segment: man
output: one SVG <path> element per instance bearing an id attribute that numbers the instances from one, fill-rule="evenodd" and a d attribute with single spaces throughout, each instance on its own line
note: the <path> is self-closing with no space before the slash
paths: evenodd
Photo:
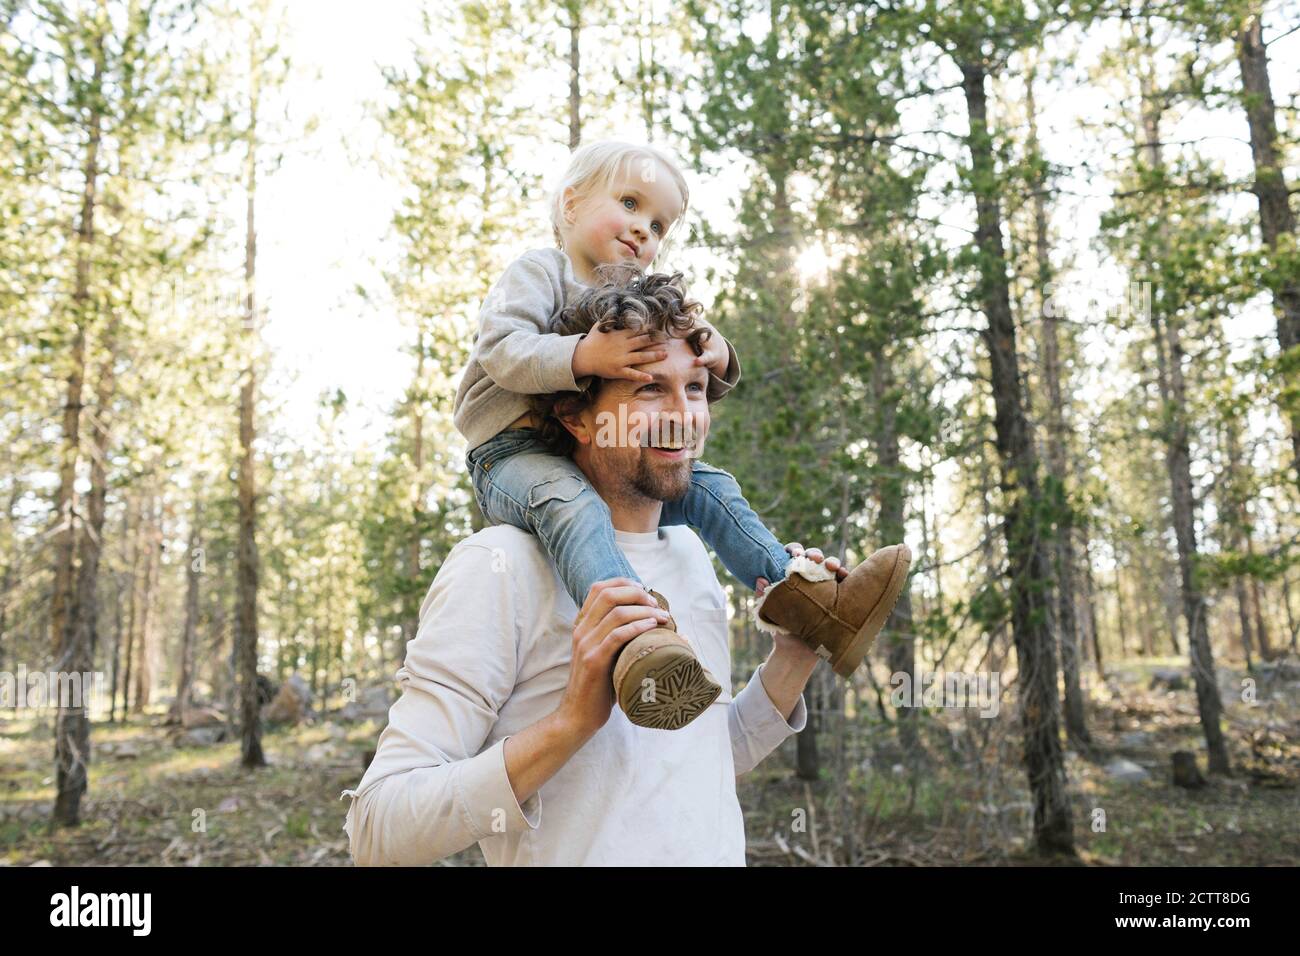
<path id="1" fill-rule="evenodd" d="M 397 675 L 403 694 L 393 706 L 373 760 L 352 798 L 345 826 L 358 865 L 425 865 L 478 842 L 490 865 L 744 865 L 745 836 L 734 780 L 807 723 L 801 693 L 819 658 L 803 641 L 778 631 L 769 657 L 733 698 L 725 598 L 701 540 L 687 526 L 658 527 L 662 507 L 683 495 L 692 470 L 690 458 L 659 453 L 635 440 L 597 441 L 601 426 L 609 421 L 692 420 L 702 439 L 709 425 L 708 374 L 686 337 L 668 338 L 665 359 L 640 367 L 654 377 L 656 388 L 625 380 L 596 380 L 582 409 L 557 418 L 574 439 L 573 460 L 609 507 L 618 543 L 641 578 L 673 596 L 672 618 L 724 691 L 689 725 L 670 732 L 633 725 L 613 703 L 612 665 L 623 644 L 670 618 L 646 591 L 628 578 L 595 584 L 580 609 L 574 606 L 537 538 L 507 525 L 484 529 L 459 543 L 444 562 L 421 607 L 419 630 Z M 827 558 L 823 565 L 834 577 L 839 563 Z"/>

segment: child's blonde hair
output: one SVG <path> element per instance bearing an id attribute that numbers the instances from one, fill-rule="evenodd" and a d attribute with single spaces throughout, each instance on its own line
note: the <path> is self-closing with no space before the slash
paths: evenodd
<path id="1" fill-rule="evenodd" d="M 648 144 L 640 145 L 611 140 L 601 140 L 582 145 L 572 153 L 568 166 L 553 192 L 550 201 L 550 217 L 557 246 L 563 248 L 562 228 L 565 191 L 571 187 L 579 198 L 587 197 L 594 188 L 607 187 L 621 172 L 641 176 L 644 181 L 651 181 L 656 174 L 656 162 L 668 169 L 682 197 L 682 207 L 670 233 L 676 233 L 678 225 L 685 217 L 689 202 L 689 187 L 677 163 L 665 152 Z M 666 241 L 661 243 L 659 254 L 667 247 Z"/>

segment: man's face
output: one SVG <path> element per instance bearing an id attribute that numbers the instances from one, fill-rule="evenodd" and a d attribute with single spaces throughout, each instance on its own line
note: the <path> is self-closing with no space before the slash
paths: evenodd
<path id="1" fill-rule="evenodd" d="M 590 441 L 579 446 L 580 463 L 603 494 L 667 501 L 680 500 L 689 490 L 693 458 L 698 457 L 710 423 L 707 398 L 708 368 L 694 365 L 695 354 L 685 339 L 671 338 L 662 345 L 669 355 L 662 361 L 637 367 L 655 378 L 653 382 L 645 383 L 622 380 L 602 380 L 595 402 L 580 415 Z"/>

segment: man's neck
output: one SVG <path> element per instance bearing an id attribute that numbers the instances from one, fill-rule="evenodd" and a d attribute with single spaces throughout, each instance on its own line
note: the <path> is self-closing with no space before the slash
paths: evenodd
<path id="1" fill-rule="evenodd" d="M 641 498 L 636 502 L 625 501 L 621 502 L 605 498 L 611 512 L 611 522 L 614 528 L 619 531 L 638 533 L 654 532 L 658 529 L 663 505 L 661 501 Z"/>

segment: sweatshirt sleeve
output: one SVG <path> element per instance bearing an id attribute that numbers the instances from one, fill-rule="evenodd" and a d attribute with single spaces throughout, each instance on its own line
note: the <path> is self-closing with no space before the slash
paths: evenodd
<path id="1" fill-rule="evenodd" d="M 572 371 L 573 354 L 582 336 L 559 334 L 547 331 L 550 321 L 563 303 L 563 275 L 555 275 L 536 257 L 525 255 L 510 265 L 486 297 L 479 316 L 479 329 L 474 349 L 474 356 L 488 377 L 501 388 L 520 394 L 542 394 L 580 390 Z"/>
<path id="2" fill-rule="evenodd" d="M 762 664 L 760 664 L 745 687 L 733 698 L 728 714 L 728 718 L 736 776 L 750 771 L 788 737 L 803 730 L 807 722 L 807 711 L 803 696 L 799 696 L 788 723 L 773 703 L 761 681 Z"/>
<path id="3" fill-rule="evenodd" d="M 741 369 L 737 353 L 729 341 L 724 339 L 728 352 L 729 360 L 725 375 L 721 378 L 710 370 L 707 391 L 707 400 L 711 403 L 720 399 L 730 392 L 740 379 Z M 713 332 L 721 338 L 721 333 L 714 327 Z"/>
<path id="4" fill-rule="evenodd" d="M 517 663 L 517 607 L 512 575 L 499 568 L 493 551 L 481 545 L 461 545 L 443 563 L 424 602 L 417 634 L 397 675 L 401 696 L 392 706 L 374 758 L 356 791 L 344 791 L 352 800 L 344 826 L 356 865 L 428 865 L 488 836 L 537 828 L 540 823 L 540 793 L 519 804 L 505 769 L 504 738 L 483 749 L 500 710 L 514 688 Z M 500 613 L 484 616 L 483 606 L 498 608 Z"/>

